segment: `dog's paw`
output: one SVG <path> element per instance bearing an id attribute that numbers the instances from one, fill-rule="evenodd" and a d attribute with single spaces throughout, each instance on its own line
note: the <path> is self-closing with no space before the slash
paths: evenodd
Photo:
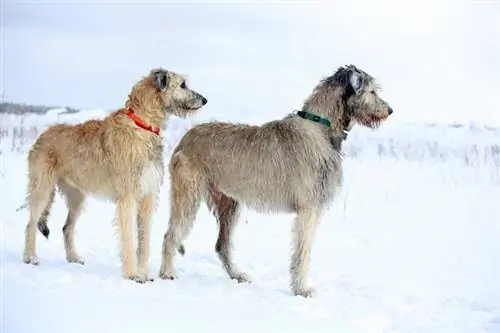
<path id="1" fill-rule="evenodd" d="M 251 279 L 250 278 L 246 273 L 239 272 L 232 275 L 231 278 L 235 280 L 239 283 L 251 283 Z"/>
<path id="2" fill-rule="evenodd" d="M 315 288 L 311 287 L 301 287 L 293 290 L 294 295 L 297 296 L 301 296 L 305 298 L 310 298 L 314 297 L 317 293 Z"/>
<path id="3" fill-rule="evenodd" d="M 159 275 L 160 279 L 167 280 L 176 280 L 178 278 L 175 272 L 171 271 L 163 271 L 165 272 L 160 272 Z"/>
<path id="4" fill-rule="evenodd" d="M 141 278 L 146 282 L 153 282 L 154 280 L 154 279 L 149 273 L 147 270 L 143 270 L 142 274 L 141 272 L 140 274 Z"/>
<path id="5" fill-rule="evenodd" d="M 24 254 L 23 257 L 23 262 L 27 264 L 37 265 L 39 264 L 39 260 L 37 256 L 36 255 L 32 255 Z"/>
<path id="6" fill-rule="evenodd" d="M 85 259 L 77 255 L 73 255 L 75 256 L 69 256 L 66 258 L 68 263 L 76 263 L 82 265 L 86 264 L 85 263 Z"/>
<path id="7" fill-rule="evenodd" d="M 146 279 L 137 274 L 128 274 L 123 277 L 127 280 L 133 281 L 137 283 L 142 284 L 146 282 Z"/>
<path id="8" fill-rule="evenodd" d="M 154 281 L 154 278 L 148 275 L 144 275 L 146 276 L 140 276 L 138 279 L 140 280 L 135 282 L 143 283 L 152 282 Z"/>

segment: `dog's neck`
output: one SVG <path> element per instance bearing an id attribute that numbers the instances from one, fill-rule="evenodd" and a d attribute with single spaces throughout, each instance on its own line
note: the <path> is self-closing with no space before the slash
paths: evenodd
<path id="1" fill-rule="evenodd" d="M 332 146 L 336 151 L 341 151 L 342 147 L 342 143 L 347 139 L 348 134 L 348 130 L 344 130 L 341 135 L 335 135 L 337 134 L 331 135 L 329 139 Z"/>
<path id="2" fill-rule="evenodd" d="M 338 112 L 339 116 L 340 132 L 332 134 L 330 138 L 331 145 L 338 151 L 341 151 L 343 141 L 347 140 L 348 134 L 352 127 L 351 124 L 351 117 L 352 111 L 347 103 L 348 98 L 352 95 L 353 91 L 344 91 L 341 98 L 343 106 L 342 109 L 343 112 Z"/>
<path id="3" fill-rule="evenodd" d="M 165 111 L 161 110 L 161 105 L 149 105 L 148 108 L 143 107 L 140 103 L 135 103 L 129 99 L 125 105 L 126 110 L 131 110 L 147 125 L 154 127 L 160 128 L 161 130 L 165 130 L 166 126 L 166 120 Z"/>
<path id="4" fill-rule="evenodd" d="M 301 110 L 296 112 L 297 115 L 302 118 L 309 121 L 315 122 L 323 126 L 322 128 L 325 135 L 329 140 L 334 150 L 341 151 L 343 141 L 347 140 L 348 133 L 350 130 L 350 121 L 349 117 L 343 117 L 341 125 L 341 131 L 335 131 L 331 125 L 331 121 L 326 118 L 320 117 L 320 116 L 305 110 Z"/>
<path id="5" fill-rule="evenodd" d="M 343 141 L 345 141 L 351 128 L 351 116 L 352 112 L 347 103 L 348 98 L 352 95 L 353 91 L 346 91 L 343 89 L 339 89 L 329 96 L 333 96 L 327 100 L 324 99 L 324 95 L 319 97 L 314 94 L 304 103 L 302 111 L 329 120 L 331 126 L 322 126 L 324 133 L 329 139 L 334 149 L 339 150 L 341 149 Z"/>
<path id="6" fill-rule="evenodd" d="M 326 126 L 327 128 L 331 128 L 331 121 L 328 119 L 324 117 L 320 117 L 320 116 L 305 110 L 300 110 L 302 111 L 297 111 L 297 115 L 304 119 L 306 119 L 317 123 Z"/>
<path id="7" fill-rule="evenodd" d="M 348 117 L 342 121 L 342 128 L 340 132 L 338 131 L 336 132 L 332 130 L 329 134 L 330 143 L 335 150 L 340 151 L 342 148 L 342 143 L 347 139 L 350 129 L 350 121 Z"/>
<path id="8" fill-rule="evenodd" d="M 129 107 L 129 108 L 126 109 L 126 113 L 129 118 L 139 127 L 145 130 L 160 136 L 160 128 L 156 126 L 150 124 L 145 121 L 140 117 L 137 115 L 133 109 Z"/>

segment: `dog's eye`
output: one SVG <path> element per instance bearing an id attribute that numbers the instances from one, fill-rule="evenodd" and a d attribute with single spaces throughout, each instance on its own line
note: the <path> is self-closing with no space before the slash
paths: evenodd
<path id="1" fill-rule="evenodd" d="M 369 92 L 372 94 L 375 95 L 376 93 L 377 92 L 373 90 Z"/>
<path id="2" fill-rule="evenodd" d="M 185 89 L 186 87 L 186 83 L 184 82 L 182 82 L 180 86 L 180 88 Z"/>

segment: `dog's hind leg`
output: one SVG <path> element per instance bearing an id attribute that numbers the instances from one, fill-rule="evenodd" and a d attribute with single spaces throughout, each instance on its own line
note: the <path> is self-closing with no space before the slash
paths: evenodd
<path id="1" fill-rule="evenodd" d="M 298 210 L 293 229 L 294 247 L 290 266 L 291 284 L 292 289 L 295 295 L 299 295 L 305 297 L 310 297 L 314 295 L 315 289 L 307 286 L 307 276 L 309 268 L 310 254 L 313 241 L 318 221 L 318 210 L 315 206 L 308 208 L 303 208 Z"/>
<path id="2" fill-rule="evenodd" d="M 62 229 L 63 233 L 66 258 L 69 263 L 75 263 L 84 264 L 84 259 L 77 254 L 74 243 L 74 231 L 76 222 L 82 212 L 85 201 L 85 195 L 82 191 L 75 187 L 72 186 L 61 180 L 58 184 L 59 190 L 66 200 L 66 205 L 68 209 L 68 212 L 65 223 Z"/>
<path id="3" fill-rule="evenodd" d="M 55 176 L 49 165 L 40 171 L 30 165 L 28 192 L 28 203 L 30 214 L 29 220 L 25 229 L 25 240 L 23 256 L 23 261 L 28 264 L 38 265 L 39 261 L 36 255 L 36 233 L 38 221 L 45 216 L 48 216 L 48 213 L 44 215 L 44 212 L 49 210 L 55 189 Z"/>
<path id="4" fill-rule="evenodd" d="M 219 232 L 215 248 L 215 250 L 224 268 L 232 280 L 235 279 L 239 282 L 250 282 L 249 277 L 244 273 L 237 270 L 232 258 L 232 240 L 233 232 L 239 220 L 241 209 L 240 203 L 217 190 L 213 187 L 211 187 L 209 196 L 207 202 L 207 206 L 211 209 L 219 224 Z"/>
<path id="5" fill-rule="evenodd" d="M 170 164 L 171 184 L 170 200 L 171 202 L 171 209 L 168 229 L 164 236 L 162 247 L 162 261 L 159 276 L 163 279 L 175 279 L 177 278 L 173 265 L 173 258 L 177 250 L 181 248 L 182 243 L 187 237 L 194 221 L 201 202 L 201 192 L 204 187 L 199 173 L 180 152 L 172 157 Z"/>

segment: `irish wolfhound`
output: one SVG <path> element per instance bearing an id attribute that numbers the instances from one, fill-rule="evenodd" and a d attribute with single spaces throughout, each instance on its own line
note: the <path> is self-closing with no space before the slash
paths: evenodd
<path id="1" fill-rule="evenodd" d="M 247 275 L 236 268 L 231 256 L 231 239 L 242 204 L 261 213 L 284 212 L 296 214 L 293 230 L 294 246 L 290 267 L 291 285 L 294 294 L 306 297 L 313 295 L 315 289 L 307 285 L 307 275 L 311 248 L 316 227 L 323 211 L 332 201 L 342 182 L 341 144 L 350 129 L 356 123 L 372 128 L 376 127 L 392 113 L 391 106 L 377 95 L 377 86 L 374 79 L 367 73 L 352 65 L 338 69 L 333 75 L 322 80 L 305 102 L 301 111 L 290 114 L 283 119 L 269 122 L 259 126 L 216 122 L 197 125 L 186 132 L 173 152 L 169 167 L 171 178 L 171 210 L 168 230 L 165 234 L 162 249 L 162 264 L 159 274 L 162 279 L 175 279 L 176 275 L 173 266 L 173 258 L 176 248 L 182 255 L 184 251 L 183 241 L 188 235 L 201 201 L 205 201 L 219 223 L 219 231 L 215 249 L 223 266 L 230 277 L 241 282 L 249 281 Z"/>
<path id="2" fill-rule="evenodd" d="M 116 203 L 116 222 L 120 243 L 120 256 L 124 278 L 139 282 L 152 281 L 149 271 L 149 256 L 150 218 L 156 206 L 156 198 L 164 177 L 163 145 L 160 130 L 164 130 L 170 113 L 184 118 L 207 103 L 206 98 L 186 86 L 185 79 L 180 75 L 160 68 L 152 70 L 133 87 L 124 108 L 115 111 L 101 120 L 90 120 L 77 125 L 57 124 L 44 131 L 32 146 L 28 156 L 29 177 L 27 199 L 30 215 L 25 234 L 24 262 L 37 265 L 39 261 L 36 255 L 36 226 L 47 239 L 49 232 L 47 221 L 54 198 L 56 187 L 66 200 L 68 212 L 63 231 L 67 262 L 84 263 L 83 259 L 76 252 L 74 242 L 74 230 L 76 221 L 82 211 L 86 195 L 92 195 L 106 198 Z M 137 203 L 137 267 L 134 258 L 132 231 L 133 207 Z"/>

